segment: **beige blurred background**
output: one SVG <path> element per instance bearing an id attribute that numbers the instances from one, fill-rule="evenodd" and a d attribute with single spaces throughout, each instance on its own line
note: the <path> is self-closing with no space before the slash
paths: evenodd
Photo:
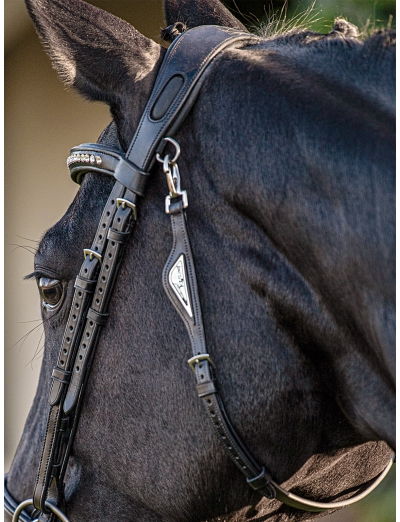
<path id="1" fill-rule="evenodd" d="M 35 392 L 40 368 L 43 343 L 38 293 L 34 281 L 23 281 L 23 277 L 33 271 L 33 251 L 37 242 L 46 230 L 61 217 L 74 197 L 77 187 L 70 179 L 65 161 L 71 147 L 82 142 L 94 141 L 110 120 L 107 107 L 100 104 L 91 104 L 63 86 L 40 44 L 26 11 L 23 0 L 5 0 L 5 349 L 5 470 L 10 466 Z M 127 20 L 145 35 L 159 41 L 159 29 L 163 27 L 162 0 L 92 0 L 91 2 Z M 329 522 L 354 522 L 365 519 L 349 509 L 323 519 Z M 385 502 L 385 492 L 375 499 L 379 510 L 379 500 Z"/>

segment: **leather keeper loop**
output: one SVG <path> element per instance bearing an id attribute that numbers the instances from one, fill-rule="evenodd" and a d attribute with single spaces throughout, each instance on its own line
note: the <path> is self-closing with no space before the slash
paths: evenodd
<path id="1" fill-rule="evenodd" d="M 88 312 L 87 313 L 87 318 L 94 321 L 95 322 L 100 325 L 105 325 L 109 314 L 102 314 L 93 309 L 94 308 L 89 308 Z"/>
<path id="2" fill-rule="evenodd" d="M 71 372 L 63 370 L 57 367 L 54 367 L 52 373 L 52 378 L 62 383 L 68 384 L 70 381 L 71 376 Z"/>
<path id="3" fill-rule="evenodd" d="M 61 467 L 61 463 L 57 463 L 59 464 L 53 464 L 52 467 L 52 472 L 51 474 L 53 478 L 58 478 L 60 473 Z"/>
<path id="4" fill-rule="evenodd" d="M 108 231 L 107 238 L 118 243 L 124 244 L 128 240 L 130 233 L 128 232 L 121 232 L 115 229 L 111 228 Z"/>
<path id="5" fill-rule="evenodd" d="M 136 194 L 140 196 L 144 196 L 146 186 L 149 175 L 143 171 L 136 167 L 131 163 L 122 158 L 121 158 L 117 165 L 115 169 L 114 175 L 115 179 L 121 183 L 127 188 Z"/>
<path id="6" fill-rule="evenodd" d="M 258 490 L 264 488 L 272 489 L 269 481 L 266 475 L 265 469 L 263 466 L 261 473 L 257 476 L 251 479 L 246 479 L 247 483 L 255 490 Z"/>
<path id="7" fill-rule="evenodd" d="M 93 293 L 96 285 L 96 281 L 86 279 L 78 275 L 76 278 L 75 282 L 74 287 L 79 289 L 88 293 Z"/>
<path id="8" fill-rule="evenodd" d="M 48 400 L 51 407 L 58 404 L 61 398 L 62 393 L 65 388 L 69 383 L 71 378 L 71 372 L 66 372 L 68 371 L 63 370 L 56 366 L 53 368 L 52 375 L 52 382 Z"/>
<path id="9" fill-rule="evenodd" d="M 213 394 L 217 393 L 217 390 L 215 386 L 215 382 L 213 381 L 206 381 L 208 382 L 197 384 L 196 387 L 199 399 L 200 398 L 202 398 L 211 394 Z"/>

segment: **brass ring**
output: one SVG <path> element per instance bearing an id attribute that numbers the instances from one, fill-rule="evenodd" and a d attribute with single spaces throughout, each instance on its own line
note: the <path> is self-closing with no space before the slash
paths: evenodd
<path id="1" fill-rule="evenodd" d="M 70 522 L 66 515 L 56 506 L 50 502 L 46 501 L 45 506 L 63 522 Z M 30 505 L 33 505 L 33 499 L 29 499 L 20 503 L 16 509 L 13 515 L 12 522 L 19 522 L 19 516 L 24 509 Z"/>

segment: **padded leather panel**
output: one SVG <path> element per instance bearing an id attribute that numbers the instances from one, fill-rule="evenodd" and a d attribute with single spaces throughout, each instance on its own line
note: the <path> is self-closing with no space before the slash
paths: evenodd
<path id="1" fill-rule="evenodd" d="M 155 151 L 162 152 L 163 147 L 159 147 L 161 141 L 164 136 L 169 135 L 173 124 L 179 125 L 194 102 L 202 81 L 202 77 L 206 69 L 215 56 L 228 47 L 237 47 L 259 42 L 259 38 L 248 33 L 243 33 L 219 26 L 201 26 L 189 30 L 176 39 L 169 48 L 159 72 L 150 98 L 142 117 L 135 135 L 126 155 L 127 159 L 144 171 L 149 171 L 155 160 Z M 152 118 L 153 110 L 158 114 L 158 106 L 161 92 L 166 93 L 165 87 L 171 79 L 179 75 L 185 80 L 178 92 L 172 91 L 169 102 L 166 95 L 163 101 L 164 116 L 156 120 Z"/>

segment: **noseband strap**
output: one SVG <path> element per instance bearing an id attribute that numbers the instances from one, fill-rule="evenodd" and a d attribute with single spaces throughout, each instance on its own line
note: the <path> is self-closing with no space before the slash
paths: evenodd
<path id="1" fill-rule="evenodd" d="M 215 368 L 207 351 L 193 256 L 187 230 L 185 210 L 188 204 L 186 192 L 180 189 L 180 179 L 176 160 L 171 161 L 169 156 L 161 157 L 167 141 L 177 144 L 165 135 L 173 136 L 195 101 L 212 60 L 227 48 L 240 47 L 260 42 L 256 36 L 216 26 L 201 26 L 185 32 L 174 40 L 167 52 L 157 77 L 151 96 L 126 154 L 101 144 L 85 144 L 73 148 L 67 162 L 73 180 L 80 184 L 87 172 L 94 172 L 114 177 L 115 184 L 106 204 L 91 247 L 84 250 L 84 261 L 77 277 L 71 307 L 56 366 L 53 371 L 49 399 L 50 407 L 44 444 L 32 500 L 23 502 L 18 508 L 6 488 L 6 510 L 14 515 L 13 522 L 33 520 L 22 509 L 33 503 L 35 510 L 31 516 L 41 521 L 68 520 L 65 515 L 64 478 L 82 406 L 85 388 L 101 330 L 107 320 L 109 303 L 126 242 L 136 222 L 139 198 L 144 196 L 152 168 L 157 158 L 163 163 L 170 191 L 166 201 L 166 211 L 170 215 L 173 234 L 173 246 L 162 275 L 164 289 L 187 328 L 193 353 L 188 362 L 196 377 L 197 392 L 221 442 L 235 464 L 245 476 L 249 486 L 268 498 L 275 498 L 293 507 L 309 511 L 322 511 L 342 507 L 361 499 L 382 480 L 390 468 L 391 463 L 367 490 L 344 502 L 324 503 L 305 500 L 282 489 L 253 457 L 230 422 L 219 394 Z"/>

